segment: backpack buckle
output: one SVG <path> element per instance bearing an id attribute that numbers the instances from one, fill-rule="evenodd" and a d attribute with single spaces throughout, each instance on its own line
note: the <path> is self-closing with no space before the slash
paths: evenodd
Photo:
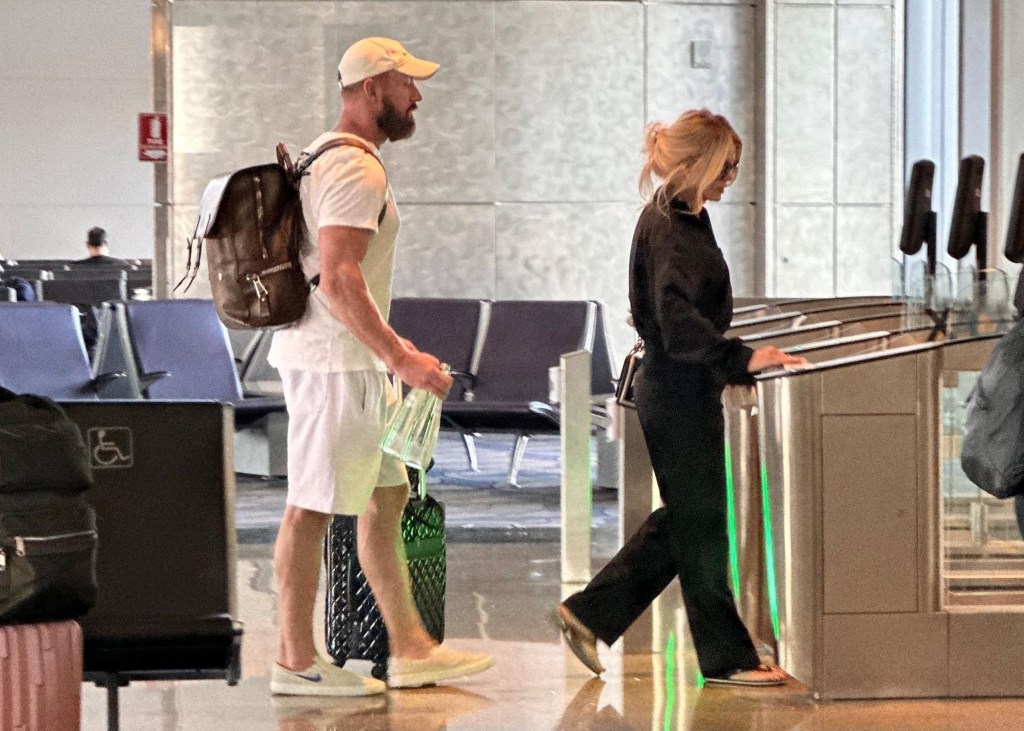
<path id="1" fill-rule="evenodd" d="M 266 300 L 268 296 L 268 290 L 262 282 L 258 274 L 249 274 L 245 278 L 252 283 L 257 297 L 261 302 Z"/>

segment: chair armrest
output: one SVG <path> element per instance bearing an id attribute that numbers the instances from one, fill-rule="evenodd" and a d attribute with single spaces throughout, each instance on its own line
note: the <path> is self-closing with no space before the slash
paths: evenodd
<path id="1" fill-rule="evenodd" d="M 467 392 L 471 392 L 476 385 L 477 381 L 476 375 L 467 372 L 452 370 L 449 375 L 461 384 Z"/>
<path id="2" fill-rule="evenodd" d="M 561 412 L 560 407 L 546 402 L 536 401 L 529 402 L 529 410 L 533 413 L 548 418 L 554 425 L 559 425 L 561 420 Z"/>
<path id="3" fill-rule="evenodd" d="M 530 412 L 546 417 L 556 424 L 560 424 L 561 416 L 561 410 L 559 405 L 545 402 L 533 401 L 529 405 Z M 592 404 L 590 409 L 591 425 L 591 429 L 606 429 L 610 420 L 606 409 L 603 404 Z"/>
<path id="4" fill-rule="evenodd" d="M 117 380 L 127 377 L 127 373 L 123 371 L 117 371 L 119 372 L 114 372 L 99 374 L 92 379 L 92 389 L 97 392 L 98 392 L 104 387 Z"/>
<path id="5" fill-rule="evenodd" d="M 165 377 L 170 377 L 171 373 L 168 371 L 153 371 L 155 372 L 141 373 L 139 376 L 140 388 L 144 390 L 154 383 Z"/>
<path id="6" fill-rule="evenodd" d="M 451 370 L 449 373 L 452 377 L 467 386 L 475 385 L 477 378 L 475 375 L 470 373 L 456 370 Z"/>

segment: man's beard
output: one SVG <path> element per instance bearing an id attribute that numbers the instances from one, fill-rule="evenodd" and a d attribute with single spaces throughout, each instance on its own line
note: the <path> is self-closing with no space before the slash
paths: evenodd
<path id="1" fill-rule="evenodd" d="M 389 100 L 385 99 L 383 109 L 378 116 L 376 121 L 379 129 L 383 132 L 388 140 L 393 142 L 411 137 L 415 130 L 415 121 L 411 113 L 403 116 Z"/>

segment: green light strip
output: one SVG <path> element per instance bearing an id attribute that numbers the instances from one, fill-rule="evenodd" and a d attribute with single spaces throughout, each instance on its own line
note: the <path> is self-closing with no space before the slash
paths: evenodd
<path id="1" fill-rule="evenodd" d="M 732 578 L 734 598 L 738 601 L 740 594 L 740 578 L 738 552 L 737 527 L 735 504 L 735 495 L 733 478 L 731 466 L 731 454 L 729 443 L 725 441 L 725 462 L 727 522 L 729 546 L 729 556 Z"/>
<path id="2" fill-rule="evenodd" d="M 673 719 L 676 700 L 676 637 L 674 632 L 670 632 L 665 649 L 665 684 L 666 698 L 663 725 L 665 731 L 670 731 L 673 727 Z"/>
<path id="3" fill-rule="evenodd" d="M 762 463 L 761 470 L 762 511 L 764 530 L 765 562 L 766 560 L 769 605 L 774 637 L 777 645 L 780 636 L 778 604 L 774 560 L 774 551 L 768 477 L 766 467 Z"/>

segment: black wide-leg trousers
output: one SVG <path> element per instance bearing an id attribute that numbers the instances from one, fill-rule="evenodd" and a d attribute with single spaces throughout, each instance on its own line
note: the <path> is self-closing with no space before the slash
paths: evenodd
<path id="1" fill-rule="evenodd" d="M 569 597 L 564 603 L 597 637 L 609 644 L 617 640 L 676 576 L 680 581 L 688 620 L 700 667 L 704 677 L 724 676 L 736 670 L 755 669 L 760 663 L 748 632 L 738 614 L 729 579 L 724 432 L 721 390 L 707 379 L 689 379 L 657 374 L 642 367 L 634 386 L 637 409 L 664 506 L 654 512 L 584 590 Z"/>

